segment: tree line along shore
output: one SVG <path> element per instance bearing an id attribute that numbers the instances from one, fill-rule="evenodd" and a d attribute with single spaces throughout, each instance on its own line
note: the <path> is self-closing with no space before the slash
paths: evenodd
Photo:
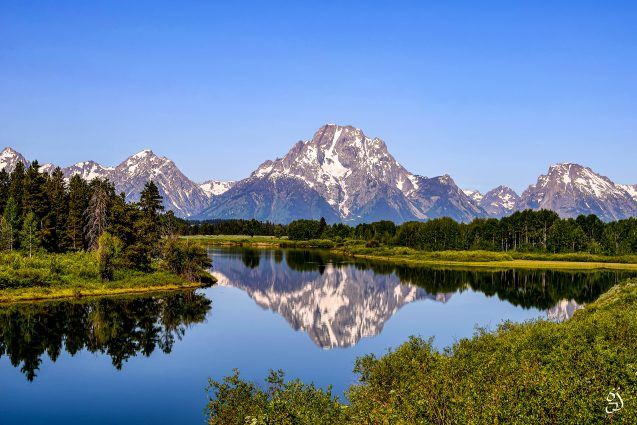
<path id="1" fill-rule="evenodd" d="M 476 219 L 469 223 L 460 223 L 448 218 L 435 219 L 425 222 L 409 222 L 397 225 L 389 220 L 351 226 L 340 223 L 331 225 L 322 220 L 296 220 L 285 226 L 253 220 L 224 220 L 208 222 L 177 221 L 180 233 L 205 244 L 224 245 L 265 246 L 332 249 L 348 255 L 392 261 L 426 264 L 432 263 L 453 265 L 457 263 L 488 267 L 576 268 L 637 268 L 637 218 L 605 223 L 594 215 L 580 216 L 575 219 L 561 219 L 555 212 L 525 210 L 501 219 Z"/>
<path id="2" fill-rule="evenodd" d="M 123 194 L 116 194 L 113 184 L 106 180 L 94 179 L 89 182 L 76 175 L 70 178 L 68 185 L 59 167 L 50 174 L 40 172 L 38 162 L 34 161 L 27 169 L 19 162 L 12 172 L 0 171 L 0 302 L 94 295 L 180 289 L 212 283 L 214 279 L 207 271 L 211 264 L 205 249 L 193 241 L 177 239 L 177 221 L 172 212 L 164 213 L 159 190 L 153 182 L 148 182 L 141 193 L 139 202 L 127 203 Z"/>

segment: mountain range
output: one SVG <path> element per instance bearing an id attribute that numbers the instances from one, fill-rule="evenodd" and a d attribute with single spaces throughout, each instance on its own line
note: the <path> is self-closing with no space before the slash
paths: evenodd
<path id="1" fill-rule="evenodd" d="M 235 182 L 211 180 L 198 184 L 186 177 L 170 159 L 156 155 L 150 150 L 145 150 L 129 157 L 115 167 L 104 166 L 93 161 L 85 161 L 61 169 L 67 179 L 76 173 L 86 179 L 107 178 L 114 183 L 117 192 L 124 192 L 128 201 L 136 201 L 144 184 L 151 179 L 156 183 L 164 200 L 164 206 L 180 217 L 202 220 L 240 218 L 286 223 L 295 219 L 324 217 L 329 223 L 342 222 L 353 224 L 383 220 L 391 220 L 398 223 L 413 220 L 426 220 L 445 216 L 464 222 L 480 217 L 502 217 L 524 209 L 550 209 L 565 217 L 575 217 L 580 214 L 595 214 L 607 221 L 637 216 L 637 185 L 618 184 L 584 166 L 567 163 L 553 165 L 520 195 L 507 186 L 498 186 L 484 195 L 474 190 L 461 190 L 449 175 L 429 177 L 411 173 L 392 156 L 383 140 L 368 137 L 357 127 L 328 124 L 321 127 L 310 140 L 297 142 L 285 156 L 264 162 L 245 179 Z M 11 171 L 18 162 L 30 164 L 26 158 L 11 148 L 5 148 L 0 154 L 0 169 Z M 48 163 L 41 166 L 41 170 L 50 173 L 56 166 Z"/>

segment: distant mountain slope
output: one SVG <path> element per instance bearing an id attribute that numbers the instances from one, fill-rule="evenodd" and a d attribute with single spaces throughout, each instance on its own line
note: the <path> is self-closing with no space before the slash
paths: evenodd
<path id="1" fill-rule="evenodd" d="M 139 200 L 139 195 L 145 184 L 150 180 L 154 181 L 164 199 L 165 209 L 173 211 L 178 217 L 188 217 L 204 209 L 210 202 L 211 195 L 205 190 L 206 186 L 202 187 L 187 178 L 170 159 L 158 156 L 148 149 L 131 156 L 115 167 L 105 167 L 93 161 L 84 161 L 62 169 L 66 180 L 76 174 L 87 180 L 91 180 L 95 178 L 105 178 L 110 180 L 115 186 L 117 193 L 124 192 L 127 200 L 131 202 Z M 16 163 L 21 162 L 28 166 L 29 162 L 20 154 L 11 148 L 5 148 L 0 155 L 0 169 L 12 171 Z M 48 163 L 39 167 L 42 172 L 52 173 L 56 166 Z M 218 182 L 216 187 L 211 191 L 220 193 L 224 182 Z"/>
<path id="2" fill-rule="evenodd" d="M 511 214 L 517 207 L 520 201 L 520 198 L 518 194 L 510 188 L 506 186 L 499 186 L 487 192 L 480 200 L 479 205 L 492 217 L 502 217 Z"/>
<path id="3" fill-rule="evenodd" d="M 577 164 L 563 163 L 551 166 L 547 174 L 539 177 L 536 184 L 530 186 L 522 195 L 517 209 L 549 209 L 555 211 L 562 217 L 575 217 L 581 214 L 595 214 L 603 220 L 608 221 L 637 216 L 637 201 L 624 186 L 616 184 L 608 178 L 595 173 L 589 168 Z"/>
<path id="4" fill-rule="evenodd" d="M 249 178 L 238 183 L 228 191 L 212 200 L 211 206 L 195 217 L 200 219 L 243 218 L 258 210 L 260 218 L 275 221 L 313 217 L 319 214 L 332 221 L 343 221 L 353 224 L 384 219 L 400 222 L 411 220 L 421 220 L 447 215 L 463 221 L 487 214 L 465 195 L 448 176 L 437 177 L 432 179 L 412 174 L 399 164 L 388 151 L 386 144 L 380 139 L 367 137 L 359 128 L 329 124 L 321 127 L 310 140 L 297 142 L 283 158 L 265 162 L 254 171 Z M 301 203 L 280 203 L 281 197 L 270 191 L 293 187 L 293 192 L 299 199 L 312 200 L 311 212 L 308 216 L 308 205 Z M 325 202 L 317 202 L 318 195 Z"/>
<path id="5" fill-rule="evenodd" d="M 224 193 L 234 186 L 235 182 L 233 181 L 225 181 L 209 180 L 199 185 L 199 186 L 204 192 L 209 197 L 216 196 L 220 195 Z"/>
<path id="6" fill-rule="evenodd" d="M 5 147 L 0 154 L 0 170 L 4 170 L 8 173 L 11 173 L 14 169 L 18 162 L 22 162 L 28 168 L 29 162 L 26 158 L 16 151 L 9 147 Z"/>
<path id="7" fill-rule="evenodd" d="M 607 221 L 637 216 L 637 185 L 618 184 L 584 166 L 568 163 L 554 165 L 520 196 L 507 186 L 499 186 L 485 194 L 472 190 L 461 190 L 449 175 L 428 178 L 408 172 L 390 153 L 382 139 L 367 137 L 359 128 L 329 124 L 321 127 L 310 140 L 297 142 L 284 157 L 264 162 L 247 178 L 236 182 L 208 181 L 198 184 L 187 178 L 171 160 L 146 150 L 131 156 L 115 167 L 107 167 L 93 161 L 84 161 L 62 169 L 67 179 L 76 173 L 85 179 L 106 178 L 113 182 L 118 192 L 124 192 L 128 201 L 137 201 L 145 183 L 151 179 L 156 183 L 164 199 L 164 206 L 180 217 L 203 220 L 241 218 L 286 223 L 296 219 L 316 219 L 323 217 L 329 222 L 344 222 L 351 225 L 381 220 L 391 220 L 397 223 L 414 220 L 427 220 L 440 217 L 450 217 L 458 221 L 467 222 L 479 217 L 502 217 L 523 209 L 550 209 L 565 217 L 575 217 L 580 214 L 595 214 Z M 17 163 L 31 164 L 26 158 L 12 148 L 4 148 L 0 154 L 0 170 L 12 171 Z M 54 163 L 41 164 L 41 171 L 51 173 L 55 168 Z"/>

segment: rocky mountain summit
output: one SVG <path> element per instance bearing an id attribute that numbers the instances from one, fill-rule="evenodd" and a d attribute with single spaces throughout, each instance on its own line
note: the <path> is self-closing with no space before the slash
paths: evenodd
<path id="1" fill-rule="evenodd" d="M 536 184 L 530 186 L 523 193 L 516 209 L 549 209 L 555 211 L 562 217 L 576 217 L 581 214 L 595 214 L 604 221 L 608 221 L 637 216 L 637 201 L 625 185 L 618 185 L 606 177 L 596 173 L 589 168 L 577 164 L 567 163 L 552 165 L 546 174 L 539 177 Z"/>
<path id="2" fill-rule="evenodd" d="M 157 156 L 150 150 L 145 150 L 131 156 L 115 167 L 105 167 L 93 161 L 84 161 L 61 169 L 67 181 L 72 176 L 77 174 L 84 179 L 89 180 L 96 178 L 109 179 L 114 185 L 117 193 L 123 192 L 128 202 L 139 201 L 139 194 L 146 183 L 151 180 L 155 183 L 164 199 L 164 208 L 173 211 L 178 217 L 188 217 L 200 211 L 210 203 L 211 198 L 217 194 L 223 193 L 224 186 L 231 183 L 216 182 L 214 188 L 210 181 L 200 185 L 193 182 L 184 175 L 170 159 Z M 20 154 L 10 148 L 5 148 L 0 155 L 0 168 L 11 172 L 17 162 L 23 162 L 27 167 L 30 163 Z M 40 166 L 40 171 L 51 173 L 57 166 L 48 163 Z"/>
<path id="3" fill-rule="evenodd" d="M 225 218 L 230 216 L 275 221 L 284 217 L 313 218 L 323 217 L 332 222 L 340 221 L 355 223 L 385 219 L 400 222 L 411 220 L 424 220 L 445 215 L 465 222 L 476 216 L 486 215 L 455 183 L 450 176 L 428 178 L 410 173 L 390 154 L 385 143 L 380 139 L 367 137 L 361 130 L 353 127 L 329 124 L 321 127 L 311 140 L 297 142 L 283 158 L 264 162 L 248 178 L 237 183 L 229 190 L 213 200 L 211 205 L 196 217 L 203 219 Z M 285 201 L 292 198 L 301 201 L 292 203 Z"/>
<path id="4" fill-rule="evenodd" d="M 4 170 L 9 173 L 13 171 L 18 162 L 23 163 L 28 168 L 29 163 L 24 156 L 23 157 L 20 153 L 9 147 L 5 147 L 0 153 L 0 170 Z"/>
<path id="5" fill-rule="evenodd" d="M 421 221 L 441 217 L 450 217 L 458 221 L 467 222 L 480 217 L 502 217 L 524 209 L 550 209 L 565 217 L 575 217 L 580 214 L 595 214 L 607 221 L 637 216 L 637 185 L 618 184 L 584 166 L 568 163 L 554 165 L 520 196 L 507 186 L 499 186 L 483 194 L 474 190 L 461 190 L 450 175 L 427 177 L 409 172 L 392 156 L 383 140 L 366 136 L 360 128 L 328 124 L 319 128 L 310 140 L 297 142 L 284 157 L 264 162 L 247 178 L 234 182 L 211 180 L 198 184 L 187 178 L 171 160 L 146 150 L 131 156 L 115 167 L 104 166 L 94 161 L 84 161 L 62 169 L 66 178 L 76 174 L 86 179 L 107 178 L 113 182 L 118 192 L 124 192 L 128 201 L 136 201 L 145 183 L 152 179 L 158 186 L 166 209 L 174 211 L 177 216 L 203 220 L 239 218 L 286 223 L 296 219 L 317 219 L 324 217 L 329 223 L 344 222 L 353 225 L 363 222 L 391 220 L 397 223 L 413 220 Z M 14 149 L 6 148 L 0 154 L 0 170 L 12 171 L 19 161 L 29 166 L 29 161 Z M 42 171 L 51 173 L 56 166 L 48 163 L 41 166 Z"/>
<path id="6" fill-rule="evenodd" d="M 501 185 L 487 192 L 480 200 L 478 204 L 481 207 L 486 211 L 489 216 L 494 217 L 502 217 L 511 214 L 518 205 L 520 198 L 518 194 L 509 187 Z"/>

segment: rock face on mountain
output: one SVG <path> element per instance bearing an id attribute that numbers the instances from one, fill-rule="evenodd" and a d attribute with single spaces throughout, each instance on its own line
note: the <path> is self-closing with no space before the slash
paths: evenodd
<path id="1" fill-rule="evenodd" d="M 254 218 L 261 221 L 269 221 L 277 223 L 287 223 L 299 218 L 310 219 L 319 219 L 323 217 L 330 223 L 339 221 L 339 217 L 336 213 L 320 194 L 307 186 L 299 179 L 279 175 L 268 179 L 250 178 L 236 183 L 231 189 L 217 197 L 212 198 L 212 204 L 194 219 L 216 219 L 231 218 L 250 219 Z"/>
<path id="2" fill-rule="evenodd" d="M 619 187 L 620 187 L 626 191 L 636 202 L 637 200 L 637 184 L 633 185 L 619 185 Z"/>
<path id="3" fill-rule="evenodd" d="M 28 168 L 29 162 L 26 158 L 16 151 L 9 147 L 5 147 L 0 154 L 0 170 L 4 170 L 8 173 L 12 172 L 18 162 L 22 162 Z"/>
<path id="4" fill-rule="evenodd" d="M 222 193 L 223 182 L 218 182 L 216 187 L 198 185 L 187 178 L 170 159 L 158 156 L 149 150 L 145 150 L 128 158 L 116 167 L 105 167 L 93 161 L 84 161 L 62 169 L 66 180 L 76 174 L 87 180 L 98 178 L 109 179 L 114 185 L 117 193 L 124 192 L 128 202 L 139 201 L 139 195 L 145 184 L 151 180 L 155 183 L 164 199 L 164 208 L 173 211 L 178 217 L 188 217 L 200 211 L 207 206 L 215 192 Z M 0 168 L 11 172 L 17 162 L 22 162 L 28 166 L 29 162 L 20 154 L 10 148 L 5 148 L 0 155 Z M 40 166 L 40 171 L 50 173 L 56 168 L 53 164 L 48 163 Z M 209 195 L 205 189 L 209 187 L 213 194 Z"/>
<path id="5" fill-rule="evenodd" d="M 487 192 L 479 201 L 478 205 L 486 211 L 490 217 L 498 217 L 498 218 L 509 215 L 513 212 L 518 205 L 520 198 L 518 194 L 510 188 L 506 186 L 499 186 Z"/>
<path id="6" fill-rule="evenodd" d="M 555 211 L 562 217 L 576 217 L 581 214 L 596 214 L 601 220 L 609 221 L 637 216 L 637 202 L 624 186 L 616 184 L 606 177 L 597 174 L 589 168 L 577 164 L 563 163 L 551 166 L 547 174 L 539 177 L 537 183 L 531 186 L 523 193 L 516 209 L 549 209 Z"/>
<path id="7" fill-rule="evenodd" d="M 467 189 L 463 189 L 463 192 L 477 204 L 481 201 L 484 196 L 482 193 L 476 190 Z"/>
<path id="8" fill-rule="evenodd" d="M 353 127 L 329 124 L 320 128 L 311 140 L 298 142 L 283 158 L 265 162 L 247 179 L 239 182 L 226 192 L 212 200 L 212 205 L 196 217 L 203 219 L 212 219 L 233 217 L 245 218 L 257 211 L 256 218 L 280 222 L 284 216 L 288 219 L 325 217 L 329 221 L 342 221 L 350 223 L 366 222 L 384 219 L 399 222 L 449 216 L 462 221 L 486 214 L 466 196 L 449 176 L 430 178 L 414 175 L 401 166 L 388 151 L 384 142 L 377 138 L 367 138 L 361 130 Z M 279 194 L 266 192 L 275 189 L 284 189 L 285 193 L 304 200 L 306 204 L 285 202 Z"/>
<path id="9" fill-rule="evenodd" d="M 199 186 L 204 192 L 209 197 L 216 196 L 220 195 L 224 193 L 234 186 L 235 182 L 233 181 L 225 181 L 209 180 L 199 185 Z"/>
<path id="10" fill-rule="evenodd" d="M 115 169 L 112 167 L 104 167 L 93 161 L 84 161 L 62 169 L 65 177 L 68 179 L 74 175 L 78 175 L 83 179 L 89 181 L 95 178 L 108 179 L 112 179 Z M 49 169 L 41 169 L 41 171 L 49 172 Z"/>
<path id="11" fill-rule="evenodd" d="M 110 179 L 115 185 L 117 191 L 125 193 L 127 200 L 132 201 L 139 201 L 139 194 L 147 182 L 151 180 L 158 186 L 160 193 L 163 197 L 165 207 L 175 212 L 176 216 L 187 217 L 203 209 L 209 203 L 209 197 L 200 186 L 188 179 L 176 166 L 173 161 L 167 158 L 158 156 L 149 150 L 145 150 L 128 158 L 116 167 L 110 175 Z"/>
<path id="12" fill-rule="evenodd" d="M 85 161 L 62 169 L 67 179 L 76 173 L 85 179 L 106 178 L 113 182 L 117 191 L 125 193 L 128 201 L 137 201 L 145 183 L 151 179 L 156 183 L 164 200 L 164 207 L 180 217 L 203 220 L 241 218 L 286 223 L 296 219 L 317 219 L 324 217 L 329 223 L 344 222 L 351 225 L 388 219 L 397 223 L 414 220 L 423 221 L 440 217 L 450 217 L 458 221 L 467 222 L 479 217 L 502 217 L 523 209 L 550 209 L 565 217 L 575 217 L 580 214 L 595 214 L 607 221 L 637 216 L 637 185 L 617 184 L 581 165 L 567 163 L 554 165 L 520 196 L 507 186 L 499 186 L 483 195 L 477 191 L 460 189 L 449 175 L 428 178 L 411 173 L 396 161 L 382 140 L 369 138 L 358 128 L 329 124 L 321 127 L 310 140 L 297 142 L 283 158 L 264 162 L 247 178 L 236 182 L 208 181 L 198 184 L 187 178 L 170 159 L 157 156 L 150 149 L 137 153 L 115 167 L 107 167 L 92 161 Z M 18 162 L 29 165 L 29 161 L 14 149 L 6 148 L 0 152 L 0 170 L 12 171 Z M 48 163 L 41 166 L 41 171 L 51 173 L 56 166 Z"/>

